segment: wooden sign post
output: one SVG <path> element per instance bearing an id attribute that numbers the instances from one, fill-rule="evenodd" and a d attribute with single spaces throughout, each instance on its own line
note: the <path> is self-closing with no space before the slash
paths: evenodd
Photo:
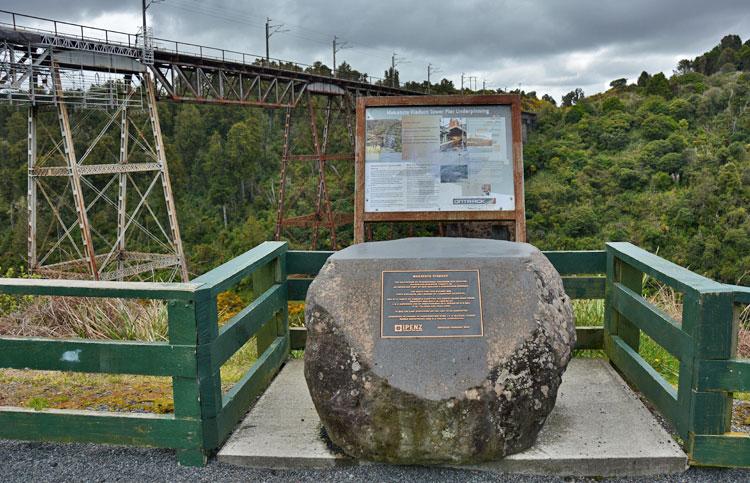
<path id="1" fill-rule="evenodd" d="M 357 102 L 356 125 L 354 243 L 364 242 L 365 222 L 429 222 L 512 221 L 515 225 L 515 241 L 526 240 L 522 150 L 521 108 L 519 95 L 480 95 L 476 96 L 438 96 L 360 97 Z"/>

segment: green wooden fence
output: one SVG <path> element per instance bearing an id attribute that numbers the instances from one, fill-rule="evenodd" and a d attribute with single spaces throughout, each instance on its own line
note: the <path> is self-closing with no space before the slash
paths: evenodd
<path id="1" fill-rule="evenodd" d="M 174 415 L 151 415 L 0 407 L 0 438 L 66 441 L 81 441 L 176 448 L 182 464 L 201 465 L 210 452 L 218 448 L 285 361 L 290 349 L 305 349 L 305 329 L 288 327 L 287 300 L 304 300 L 309 284 L 332 252 L 288 251 L 285 243 L 266 242 L 187 284 L 126 283 L 12 279 L 0 279 L 0 294 L 135 298 L 164 300 L 168 303 L 169 338 L 167 343 L 43 339 L 0 337 L 0 367 L 8 368 L 172 376 L 175 407 Z M 613 365 L 672 422 L 686 443 L 692 464 L 719 466 L 750 466 L 750 437 L 730 432 L 732 392 L 750 392 L 750 362 L 736 358 L 739 305 L 750 304 L 750 289 L 714 282 L 627 243 L 609 243 L 604 251 L 544 252 L 562 276 L 567 295 L 575 299 L 605 299 L 605 314 L 602 327 L 579 327 L 577 349 L 603 349 Z M 646 334 L 680 360 L 679 386 L 673 387 L 638 354 L 641 333 Z M 644 273 L 684 294 L 683 320 L 679 324 L 642 296 Z M 228 392 L 222 392 L 220 367 L 254 336 L 257 341 L 259 358 Z M 255 299 L 222 326 L 218 325 L 217 295 L 231 288 L 251 276 Z"/>
<path id="2" fill-rule="evenodd" d="M 287 299 L 285 279 L 286 243 L 266 242 L 189 283 L 172 284 L 23 279 L 0 279 L 0 294 L 150 299 L 166 301 L 168 309 L 168 343 L 92 340 L 71 340 L 0 337 L 0 367 L 4 368 L 161 376 L 172 376 L 174 414 L 166 415 L 60 410 L 35 411 L 27 408 L 0 407 L 0 438 L 30 440 L 73 441 L 176 448 L 181 464 L 204 465 L 207 455 L 224 441 L 256 397 L 260 395 L 290 352 L 287 325 Z M 256 299 L 219 329 L 216 296 L 251 275 Z M 245 375 L 227 393 L 222 393 L 220 367 L 253 336 L 257 336 L 259 357 Z"/>
<path id="3" fill-rule="evenodd" d="M 731 433 L 732 392 L 750 392 L 750 360 L 737 359 L 737 337 L 739 326 L 739 304 L 750 304 L 750 288 L 721 284 L 692 272 L 628 243 L 608 243 L 606 247 L 607 257 L 607 276 L 605 326 L 605 349 L 612 363 L 673 425 L 685 441 L 692 464 L 711 466 L 750 466 L 750 437 L 747 433 Z M 679 382 L 675 389 L 638 354 L 641 333 L 646 334 L 679 360 Z M 644 273 L 683 294 L 682 322 L 676 321 L 642 297 Z"/>

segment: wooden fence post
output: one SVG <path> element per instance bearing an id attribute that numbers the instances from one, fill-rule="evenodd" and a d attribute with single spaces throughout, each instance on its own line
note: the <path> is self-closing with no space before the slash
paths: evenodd
<path id="1" fill-rule="evenodd" d="M 614 283 L 619 283 L 641 296 L 643 288 L 643 273 L 639 270 L 618 259 L 614 248 L 607 246 L 607 276 L 605 294 L 605 350 L 609 355 L 611 351 L 611 345 L 610 336 L 617 335 L 637 352 L 640 344 L 640 330 L 625 317 L 612 308 Z"/>
<path id="2" fill-rule="evenodd" d="M 281 284 L 286 288 L 286 252 L 285 252 L 271 262 L 255 271 L 252 276 L 254 297 L 257 298 L 274 285 Z M 257 333 L 256 338 L 258 357 L 280 336 L 286 337 L 288 347 L 289 343 L 288 316 L 288 305 L 285 303 L 281 311 L 275 314 L 273 318 Z"/>
<path id="3" fill-rule="evenodd" d="M 734 294 L 728 288 L 716 283 L 716 288 L 686 295 L 684 305 L 683 328 L 692 335 L 694 342 L 694 352 L 691 375 L 691 396 L 692 400 L 689 425 L 690 439 L 688 446 L 690 456 L 695 452 L 694 435 L 719 435 L 731 430 L 732 398 L 731 393 L 724 391 L 699 391 L 698 386 L 701 375 L 698 369 L 702 360 L 725 360 L 735 358 L 737 347 L 737 330 L 738 318 L 735 313 L 733 302 Z"/>
<path id="4" fill-rule="evenodd" d="M 217 449 L 219 443 L 218 426 L 217 418 L 223 406 L 220 367 L 215 368 L 212 353 L 213 343 L 218 336 L 218 315 L 216 295 L 212 294 L 212 288 L 202 288 L 195 291 L 195 315 L 198 332 L 198 345 L 197 350 L 198 372 L 200 391 L 200 400 L 203 425 L 203 439 L 205 447 L 209 450 Z"/>
<path id="5" fill-rule="evenodd" d="M 202 413 L 199 394 L 200 388 L 198 370 L 196 364 L 196 373 L 190 377 L 172 377 L 174 408 L 175 418 L 186 418 L 195 419 L 199 434 L 197 439 L 202 442 L 199 448 L 178 450 L 177 454 L 180 464 L 187 466 L 201 466 L 206 464 L 207 458 L 207 448 L 203 431 Z M 168 317 L 168 336 L 170 344 L 181 345 L 189 345 L 195 347 L 197 356 L 198 337 L 195 300 L 170 300 L 167 305 Z"/>

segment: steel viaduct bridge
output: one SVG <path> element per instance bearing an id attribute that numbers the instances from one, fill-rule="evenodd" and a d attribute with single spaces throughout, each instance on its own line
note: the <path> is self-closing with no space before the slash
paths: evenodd
<path id="1" fill-rule="evenodd" d="M 351 221 L 351 214 L 333 213 L 326 183 L 326 162 L 353 159 L 353 105 L 356 97 L 419 94 L 396 87 L 305 72 L 299 64 L 232 51 L 155 38 L 148 31 L 143 35 L 107 30 L 0 10 L 0 103 L 28 108 L 28 260 L 30 271 L 47 277 L 88 278 L 107 280 L 143 279 L 160 272 L 187 281 L 188 275 L 156 104 L 157 100 L 284 109 L 285 123 L 275 235 L 279 240 L 291 226 L 308 228 L 313 250 L 318 245 L 319 231 L 328 231 L 335 250 L 337 226 Z M 286 214 L 294 200 L 289 195 L 291 162 L 306 162 L 318 179 L 312 213 L 292 218 Z M 328 153 L 328 134 L 338 112 L 347 124 L 352 149 L 342 153 Z M 313 140 L 307 154 L 292 153 L 292 112 L 301 111 Z M 104 205 L 118 225 L 115 236 L 102 233 L 90 215 L 94 206 L 100 213 Z M 83 140 L 79 123 L 97 109 L 99 113 L 97 134 Z M 128 244 L 136 232 L 154 248 L 146 251 L 130 250 Z M 56 113 L 54 134 L 40 125 L 40 114 L 48 110 Z M 115 153 L 108 159 L 101 144 L 106 135 L 120 140 Z M 324 110 L 322 124 L 317 111 Z"/>

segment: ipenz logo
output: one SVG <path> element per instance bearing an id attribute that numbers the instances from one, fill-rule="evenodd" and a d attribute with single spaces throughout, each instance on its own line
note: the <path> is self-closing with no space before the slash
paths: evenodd
<path id="1" fill-rule="evenodd" d="M 399 333 L 404 332 L 423 332 L 423 324 L 394 324 L 394 331 Z"/>

